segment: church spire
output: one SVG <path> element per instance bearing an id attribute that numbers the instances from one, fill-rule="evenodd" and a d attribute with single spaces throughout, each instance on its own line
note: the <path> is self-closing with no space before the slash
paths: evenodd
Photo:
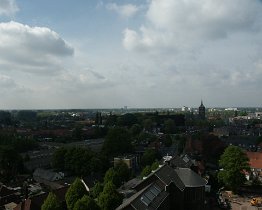
<path id="1" fill-rule="evenodd" d="M 200 119 L 203 119 L 204 121 L 205 117 L 205 106 L 203 105 L 203 101 L 201 98 L 201 105 L 199 107 L 199 115 Z"/>

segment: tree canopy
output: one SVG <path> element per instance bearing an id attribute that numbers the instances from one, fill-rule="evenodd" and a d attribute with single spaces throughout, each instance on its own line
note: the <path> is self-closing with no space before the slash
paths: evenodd
<path id="1" fill-rule="evenodd" d="M 100 210 L 100 208 L 97 204 L 93 199 L 86 195 L 85 195 L 75 203 L 74 208 L 73 210 Z"/>
<path id="2" fill-rule="evenodd" d="M 175 132 L 175 124 L 174 120 L 170 119 L 168 119 L 164 121 L 164 130 L 166 134 L 171 134 Z"/>
<path id="3" fill-rule="evenodd" d="M 117 127 L 110 129 L 107 135 L 103 146 L 103 150 L 107 155 L 111 155 L 112 156 L 130 152 L 132 150 L 130 134 L 129 133 L 125 128 Z"/>
<path id="4" fill-rule="evenodd" d="M 90 172 L 97 172 L 103 170 L 104 166 L 103 162 L 107 162 L 100 160 L 101 156 L 98 155 L 89 149 L 85 148 L 59 148 L 53 155 L 52 160 L 52 164 L 54 168 L 61 170 L 65 170 L 79 176 L 86 176 L 90 174 Z"/>
<path id="5" fill-rule="evenodd" d="M 142 177 L 147 177 L 151 172 L 151 166 L 148 165 L 144 167 L 141 173 L 141 177 L 144 178 Z"/>
<path id="6" fill-rule="evenodd" d="M 119 206 L 122 202 L 122 196 L 116 191 L 116 187 L 115 186 L 112 182 L 108 182 L 104 187 L 102 194 L 101 192 L 98 198 L 98 203 L 102 210 L 113 210 Z"/>
<path id="7" fill-rule="evenodd" d="M 150 165 L 157 159 L 161 158 L 160 157 L 156 150 L 152 149 L 147 149 L 143 155 L 141 161 L 141 162 L 143 166 Z"/>
<path id="8" fill-rule="evenodd" d="M 236 146 L 230 146 L 226 148 L 219 161 L 219 164 L 222 169 L 218 174 L 218 176 L 219 180 L 223 182 L 227 187 L 234 191 L 236 191 L 238 187 L 240 187 L 246 180 L 245 176 L 244 171 L 250 171 L 249 160 L 247 156 L 242 150 L 242 149 Z"/>
<path id="9" fill-rule="evenodd" d="M 73 210 L 74 208 L 75 203 L 84 196 L 87 192 L 83 184 L 79 178 L 76 178 L 76 179 L 72 185 L 69 188 L 66 194 L 65 198 L 67 206 L 67 207 L 69 210 Z"/>
<path id="10" fill-rule="evenodd" d="M 93 198 L 97 198 L 99 195 L 103 190 L 103 184 L 99 182 L 96 182 L 94 186 L 91 188 L 91 192 L 90 193 L 92 197 Z"/>
<path id="11" fill-rule="evenodd" d="M 62 210 L 61 204 L 58 199 L 56 195 L 52 192 L 51 191 L 48 195 L 48 196 L 41 207 L 41 210 Z"/>
<path id="12" fill-rule="evenodd" d="M 23 162 L 22 158 L 12 147 L 8 146 L 0 146 L 0 181 L 11 181 L 9 180 L 13 178 L 20 172 L 22 172 L 23 168 Z"/>

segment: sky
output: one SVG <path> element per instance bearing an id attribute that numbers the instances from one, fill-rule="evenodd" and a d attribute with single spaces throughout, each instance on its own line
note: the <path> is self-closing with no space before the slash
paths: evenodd
<path id="1" fill-rule="evenodd" d="M 76 1 L 66 0 L 0 0 L 0 109 L 52 109 L 121 108 L 125 106 L 129 108 L 151 108 L 198 107 L 202 98 L 205 107 L 262 107 L 262 0 L 114 0 L 80 0 Z"/>

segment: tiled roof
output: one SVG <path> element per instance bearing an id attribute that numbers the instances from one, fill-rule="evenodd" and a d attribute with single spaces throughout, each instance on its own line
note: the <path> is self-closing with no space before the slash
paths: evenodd
<path id="1" fill-rule="evenodd" d="M 247 155 L 249 159 L 249 163 L 251 168 L 260 169 L 262 169 L 262 153 L 260 152 L 246 152 Z"/>

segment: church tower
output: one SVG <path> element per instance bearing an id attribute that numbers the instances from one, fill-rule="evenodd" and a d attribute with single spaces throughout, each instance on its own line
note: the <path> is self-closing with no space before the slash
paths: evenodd
<path id="1" fill-rule="evenodd" d="M 204 107 L 203 102 L 201 99 L 201 105 L 199 107 L 199 118 L 203 120 L 205 119 L 205 105 Z"/>

